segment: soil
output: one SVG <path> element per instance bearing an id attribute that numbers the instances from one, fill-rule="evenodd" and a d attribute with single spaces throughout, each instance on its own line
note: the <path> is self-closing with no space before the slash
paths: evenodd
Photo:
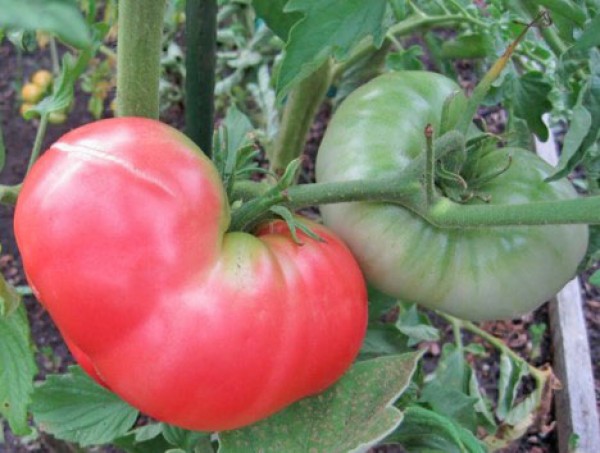
<path id="1" fill-rule="evenodd" d="M 47 51 L 25 56 L 20 63 L 13 46 L 4 43 L 0 48 L 0 115 L 7 153 L 6 166 L 0 174 L 0 184 L 15 184 L 21 181 L 26 171 L 28 158 L 36 131 L 36 121 L 25 121 L 19 114 L 18 85 L 37 69 L 51 67 Z M 25 304 L 28 312 L 39 371 L 36 379 L 42 379 L 46 374 L 63 371 L 73 360 L 47 313 L 32 297 L 25 297 Z M 552 355 L 550 335 L 548 331 L 543 335 L 539 350 L 532 345 L 530 327 L 539 324 L 548 325 L 547 307 L 543 307 L 534 313 L 518 320 L 483 324 L 485 329 L 501 338 L 516 351 L 536 365 L 551 363 Z M 26 285 L 12 229 L 13 208 L 0 204 L 0 271 L 12 285 Z M 504 450 L 511 453 L 522 452 L 540 453 L 556 451 L 556 437 L 550 406 L 541 424 L 535 427 L 519 442 Z M 600 292 L 586 283 L 587 300 L 585 306 L 596 384 L 596 398 L 600 402 Z M 34 439 L 16 439 L 4 426 L 5 443 L 0 445 L 0 453 L 13 453 L 59 451 L 72 451 L 68 445 L 57 446 L 50 437 L 43 435 Z M 67 122 L 61 125 L 50 126 L 44 140 L 44 149 L 66 131 L 93 120 L 87 109 L 88 96 L 83 93 L 77 93 L 76 100 Z M 330 115 L 330 108 L 324 107 L 310 134 L 306 150 L 307 159 L 303 171 L 303 178 L 309 180 L 313 172 L 312 162 Z M 498 366 L 494 356 L 478 364 L 479 378 L 483 388 L 490 395 L 494 395 L 498 376 Z M 176 106 L 161 119 L 176 126 L 181 126 L 182 118 L 180 110 Z M 441 352 L 438 343 L 427 344 L 426 359 L 434 363 Z M 491 109 L 482 113 L 495 123 L 502 122 L 501 112 Z M 375 450 L 379 452 L 401 451 L 387 448 Z M 451 339 L 451 332 L 447 328 L 445 335 Z"/>

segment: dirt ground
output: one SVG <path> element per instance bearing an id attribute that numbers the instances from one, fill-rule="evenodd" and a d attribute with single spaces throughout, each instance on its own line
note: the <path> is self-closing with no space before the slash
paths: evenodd
<path id="1" fill-rule="evenodd" d="M 20 64 L 12 46 L 0 44 L 0 111 L 2 129 L 7 150 L 7 163 L 0 176 L 0 184 L 18 184 L 24 176 L 36 129 L 35 121 L 28 122 L 22 119 L 18 112 L 19 105 L 16 81 L 41 68 L 50 68 L 48 52 L 37 53 L 32 56 L 26 56 Z M 31 322 L 33 341 L 35 345 L 40 379 L 46 374 L 63 370 L 72 362 L 71 356 L 46 312 L 32 297 L 26 297 L 25 302 Z M 528 328 L 535 323 L 548 323 L 547 309 L 543 307 L 536 312 L 522 319 L 509 322 L 486 323 L 484 327 L 492 333 L 502 338 L 514 349 L 525 357 L 531 358 L 531 340 Z M 12 220 L 13 208 L 0 204 L 0 241 L 2 248 L 0 255 L 0 272 L 14 285 L 26 285 L 12 230 Z M 600 402 L 600 292 L 586 284 L 587 301 L 585 305 L 596 383 L 596 399 Z M 44 149 L 68 130 L 91 121 L 92 117 L 87 111 L 87 96 L 79 92 L 75 104 L 67 122 L 59 126 L 51 125 L 44 141 Z M 539 453 L 556 451 L 556 436 L 550 425 L 547 432 L 533 432 L 525 436 L 521 442 L 509 448 L 505 452 L 524 452 Z M 52 448 L 48 439 L 29 443 L 13 438 L 5 427 L 5 444 L 0 446 L 0 452 L 15 453 L 38 451 L 70 451 Z M 329 110 L 325 107 L 312 130 L 306 151 L 308 156 L 314 155 L 330 114 Z M 495 362 L 489 361 L 481 365 L 479 372 L 483 387 L 488 393 L 493 394 L 498 374 L 498 368 Z M 551 361 L 552 355 L 550 336 L 547 331 L 543 338 L 540 353 L 533 361 L 540 365 Z M 174 110 L 165 121 L 180 126 L 182 116 Z M 440 351 L 433 344 L 428 351 L 428 358 L 433 361 Z M 312 169 L 309 158 L 304 173 L 310 176 Z"/>

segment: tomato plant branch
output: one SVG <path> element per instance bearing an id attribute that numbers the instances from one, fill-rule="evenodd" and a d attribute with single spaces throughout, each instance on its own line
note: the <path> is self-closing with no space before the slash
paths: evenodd
<path id="1" fill-rule="evenodd" d="M 243 204 L 240 208 L 232 213 L 231 230 L 242 230 L 256 223 L 273 206 L 277 204 L 283 204 L 290 209 L 294 210 L 305 207 L 331 203 L 363 201 L 382 201 L 407 205 L 415 205 L 423 203 L 424 194 L 420 182 L 414 178 L 387 177 L 376 180 L 345 181 L 296 185 L 282 191 L 268 192 Z M 245 194 L 249 193 L 248 184 L 245 184 Z M 264 188 L 257 188 L 259 192 Z"/>
<path id="2" fill-rule="evenodd" d="M 27 173 L 28 173 L 40 154 L 43 142 L 47 127 L 49 115 L 48 113 L 44 113 L 41 117 L 39 125 L 37 130 L 35 139 L 34 143 L 28 164 Z"/>
<path id="3" fill-rule="evenodd" d="M 444 228 L 472 228 L 502 226 L 542 225 L 561 224 L 600 224 L 600 196 L 590 196 L 573 199 L 554 201 L 533 202 L 520 204 L 483 204 L 479 205 L 455 203 L 445 198 L 439 198 L 428 210 L 416 212 L 432 224 Z"/>
<path id="4" fill-rule="evenodd" d="M 117 116 L 137 116 L 157 119 L 159 115 L 159 87 L 161 46 L 165 0 L 120 0 L 119 5 L 119 20 L 117 78 Z"/>
<path id="5" fill-rule="evenodd" d="M 400 22 L 390 27 L 386 35 L 389 40 L 391 36 L 396 37 L 407 35 L 412 33 L 417 30 L 458 24 L 461 23 L 469 23 L 481 28 L 488 27 L 485 23 L 469 15 L 457 14 L 428 15 L 419 10 L 419 13 L 414 13 Z M 334 69 L 334 79 L 338 78 L 344 71 L 369 54 L 376 51 L 376 48 L 371 41 L 366 41 L 358 46 L 348 59 L 336 65 Z"/>
<path id="6" fill-rule="evenodd" d="M 458 122 L 456 129 L 466 135 L 469 127 L 479 107 L 482 103 L 492 84 L 502 72 L 519 44 L 526 35 L 529 30 L 536 24 L 540 22 L 546 17 L 544 13 L 540 13 L 534 18 L 532 22 L 528 24 L 508 47 L 499 59 L 494 62 L 494 63 L 474 89 L 472 94 L 468 101 L 466 108 Z"/>
<path id="7" fill-rule="evenodd" d="M 284 110 L 278 134 L 272 147 L 269 151 L 271 170 L 277 174 L 281 174 L 292 161 L 302 155 L 306 138 L 318 109 L 324 98 L 332 79 L 331 62 L 328 60 L 312 74 L 295 86 L 289 94 Z"/>
<path id="8" fill-rule="evenodd" d="M 545 379 L 545 374 L 543 371 L 532 365 L 526 360 L 515 352 L 500 339 L 481 328 L 471 321 L 459 319 L 438 311 L 437 313 L 453 325 L 456 325 L 462 329 L 466 330 L 480 337 L 500 351 L 518 362 L 523 363 L 527 366 L 529 372 L 537 381 L 541 378 Z"/>
<path id="9" fill-rule="evenodd" d="M 559 36 L 553 27 L 540 27 L 540 33 L 551 51 L 558 57 L 565 53 L 568 48 Z M 539 2 L 533 2 L 520 0 L 518 3 L 531 17 L 535 17 L 540 14 Z M 563 10 L 565 5 L 560 5 Z"/>
<path id="10" fill-rule="evenodd" d="M 217 0 L 188 0 L 186 4 L 186 69 L 185 92 L 185 132 L 209 157 L 212 151 L 214 103 L 217 21 Z"/>

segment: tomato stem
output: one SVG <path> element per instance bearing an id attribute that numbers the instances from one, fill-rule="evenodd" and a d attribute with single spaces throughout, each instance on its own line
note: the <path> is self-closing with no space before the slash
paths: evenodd
<path id="1" fill-rule="evenodd" d="M 541 13 L 528 24 L 525 27 L 517 37 L 507 48 L 499 59 L 494 63 L 474 89 L 472 94 L 468 101 L 466 108 L 458 122 L 456 129 L 466 135 L 469 127 L 477 110 L 482 103 L 492 84 L 502 72 L 519 44 L 533 26 L 545 18 L 545 13 Z"/>
<path id="2" fill-rule="evenodd" d="M 164 13 L 166 4 L 166 0 L 119 0 L 118 64 L 117 79 L 117 116 L 134 116 L 158 119 L 159 113 L 159 85 L 161 45 Z"/>
<path id="3" fill-rule="evenodd" d="M 527 362 L 524 358 L 520 356 L 509 347 L 500 339 L 481 328 L 471 321 L 461 319 L 451 316 L 439 311 L 435 311 L 454 327 L 466 330 L 478 336 L 486 341 L 500 351 L 511 357 L 515 361 L 525 364 L 529 372 L 538 382 L 545 381 L 546 375 L 544 371 L 539 369 Z"/>
<path id="4" fill-rule="evenodd" d="M 600 196 L 589 196 L 574 199 L 551 201 L 534 202 L 519 204 L 493 205 L 485 204 L 479 205 L 455 203 L 445 198 L 440 198 L 428 209 L 418 213 L 432 224 L 444 228 L 472 228 L 502 226 L 542 225 L 561 224 L 600 224 Z"/>
<path id="5" fill-rule="evenodd" d="M 27 169 L 27 173 L 28 173 L 40 154 L 43 142 L 43 139 L 46 133 L 49 115 L 47 112 L 41 115 L 40 123 L 37 130 L 35 139 L 32 151 L 30 157 Z"/>
<path id="6" fill-rule="evenodd" d="M 280 175 L 290 163 L 302 155 L 306 141 L 306 137 L 314 120 L 316 114 L 323 100 L 332 80 L 332 61 L 328 60 L 312 74 L 303 80 L 289 93 L 283 114 L 279 131 L 272 147 L 269 151 L 269 158 L 272 172 Z"/>

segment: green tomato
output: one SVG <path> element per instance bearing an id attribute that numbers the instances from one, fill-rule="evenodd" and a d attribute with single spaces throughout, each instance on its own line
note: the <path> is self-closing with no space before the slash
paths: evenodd
<path id="1" fill-rule="evenodd" d="M 530 311 L 551 297 L 574 275 L 587 247 L 588 235 L 587 225 L 493 227 L 470 229 L 443 229 L 432 225 L 401 206 L 389 203 L 357 202 L 321 206 L 324 222 L 346 241 L 370 283 L 385 293 L 466 319 L 476 320 L 512 318 Z M 388 177 L 397 174 L 425 150 L 424 128 L 429 122 L 438 130 L 444 99 L 460 89 L 454 82 L 438 74 L 414 71 L 388 74 L 378 77 L 351 94 L 338 109 L 328 128 L 319 151 L 316 166 L 316 177 L 319 182 L 327 182 Z M 491 197 L 490 204 L 513 204 L 573 198 L 577 195 L 568 181 L 547 183 L 543 180 L 552 173 L 552 168 L 530 151 L 519 149 L 500 149 L 486 154 L 476 163 L 477 171 L 484 174 L 496 168 L 499 160 L 512 158 L 512 164 L 504 173 L 481 186 L 480 190 Z M 468 203 L 485 203 L 475 198 Z"/>

